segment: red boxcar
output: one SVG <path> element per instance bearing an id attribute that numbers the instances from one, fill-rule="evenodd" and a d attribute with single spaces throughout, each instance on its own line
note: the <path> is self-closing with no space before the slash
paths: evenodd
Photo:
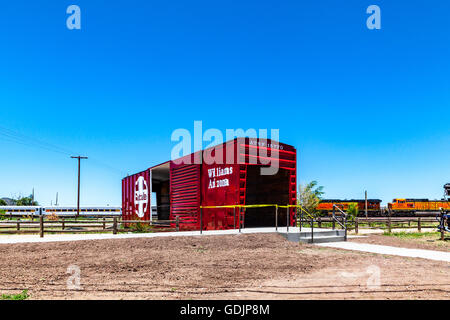
<path id="1" fill-rule="evenodd" d="M 201 225 L 205 229 L 231 229 L 239 227 L 239 215 L 241 218 L 241 227 L 275 226 L 275 207 L 245 208 L 202 208 L 203 221 L 200 223 L 200 206 L 246 205 L 265 204 L 292 205 L 296 204 L 296 149 L 292 146 L 267 139 L 245 138 L 237 138 L 217 146 L 202 150 L 179 159 L 168 161 L 126 178 L 122 180 L 122 197 L 123 219 L 162 220 L 174 220 L 179 216 L 180 228 L 187 230 L 199 230 Z M 286 209 L 278 209 L 278 221 L 280 226 L 286 225 L 288 219 L 290 225 L 294 224 L 295 208 L 290 208 L 288 218 Z M 261 170 L 269 170 L 270 166 L 278 166 L 278 170 L 272 174 L 261 174 Z M 151 203 L 156 200 L 156 205 Z"/>

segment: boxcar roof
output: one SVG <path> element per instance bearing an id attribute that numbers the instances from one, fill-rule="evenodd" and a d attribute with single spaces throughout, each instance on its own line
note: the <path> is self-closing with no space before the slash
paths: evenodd
<path id="1" fill-rule="evenodd" d="M 183 158 L 199 156 L 203 152 L 212 150 L 213 149 L 222 146 L 222 147 L 233 142 L 244 139 L 243 143 L 250 143 L 250 141 L 257 142 L 266 142 L 266 146 L 269 142 L 271 145 L 276 143 L 283 148 L 280 150 L 290 149 L 286 151 L 290 151 L 297 150 L 293 146 L 275 140 L 269 139 L 256 138 L 242 137 L 239 138 L 235 138 L 222 143 L 200 150 L 179 158 L 173 160 L 169 160 L 152 166 L 146 169 L 136 173 L 129 175 L 121 180 L 123 180 L 128 177 L 141 174 L 146 171 L 160 166 Z M 254 147 L 262 148 L 266 147 L 259 145 Z"/>

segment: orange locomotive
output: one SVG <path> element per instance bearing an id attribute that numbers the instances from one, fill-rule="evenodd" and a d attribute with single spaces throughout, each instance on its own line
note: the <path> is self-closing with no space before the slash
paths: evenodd
<path id="1" fill-rule="evenodd" d="M 405 199 L 395 198 L 392 203 L 388 203 L 388 207 L 393 215 L 401 215 L 403 216 L 408 215 L 424 214 L 428 213 L 431 214 L 435 214 L 439 213 L 441 208 L 447 211 L 450 211 L 450 201 L 442 199 L 442 200 L 415 199 Z"/>
<path id="2" fill-rule="evenodd" d="M 358 205 L 359 212 L 358 216 L 362 216 L 365 215 L 365 200 L 359 200 L 361 199 L 353 200 L 323 199 L 322 199 L 316 209 L 323 215 L 332 215 L 333 209 L 333 205 L 338 206 L 341 210 L 346 211 L 348 208 L 349 204 L 354 203 Z M 379 216 L 382 214 L 381 205 L 382 200 L 376 199 L 367 199 L 367 210 L 369 216 Z M 336 214 L 340 214 L 337 211 Z"/>

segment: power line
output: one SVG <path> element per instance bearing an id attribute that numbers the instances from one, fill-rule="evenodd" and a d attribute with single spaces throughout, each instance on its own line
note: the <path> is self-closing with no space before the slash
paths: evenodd
<path id="1" fill-rule="evenodd" d="M 78 154 L 80 153 L 52 144 L 48 143 L 36 138 L 25 135 L 16 131 L 11 130 L 7 128 L 0 126 L 0 138 L 7 142 L 14 143 L 30 147 L 38 148 L 43 150 L 61 154 L 64 155 Z M 95 158 L 91 158 L 91 162 L 96 165 L 107 169 L 123 176 L 126 174 L 121 170 L 113 167 Z"/>
<path id="2" fill-rule="evenodd" d="M 8 139 L 13 142 L 35 147 L 63 154 L 70 154 L 74 152 L 72 151 L 43 141 L 33 137 L 27 136 L 16 131 L 11 130 L 4 127 L 0 126 L 0 135 Z"/>

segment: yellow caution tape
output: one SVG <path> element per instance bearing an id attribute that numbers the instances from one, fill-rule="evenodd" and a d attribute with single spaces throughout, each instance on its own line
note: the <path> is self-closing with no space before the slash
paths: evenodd
<path id="1" fill-rule="evenodd" d="M 286 208 L 298 208 L 311 218 L 314 218 L 311 214 L 304 209 L 303 206 L 299 205 L 287 205 L 267 204 L 256 204 L 252 205 L 231 205 L 211 206 L 200 206 L 200 208 L 205 209 L 210 209 L 231 208 L 258 208 L 267 207 Z"/>

